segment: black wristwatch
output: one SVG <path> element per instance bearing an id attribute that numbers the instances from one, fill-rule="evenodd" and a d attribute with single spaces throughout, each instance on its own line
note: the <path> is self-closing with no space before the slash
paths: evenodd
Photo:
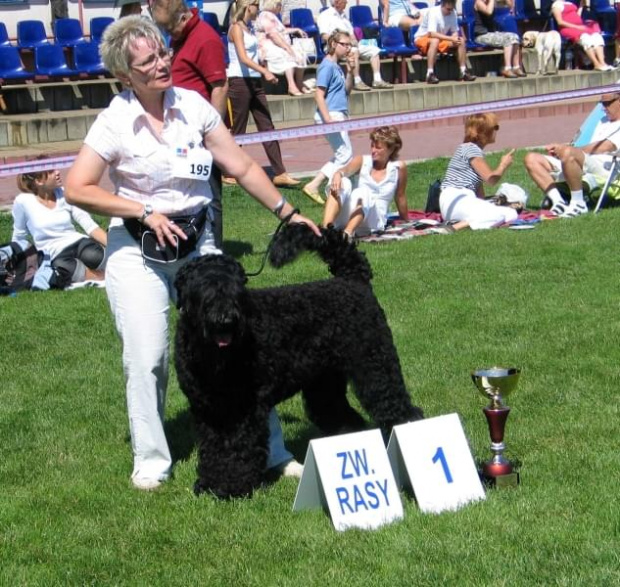
<path id="1" fill-rule="evenodd" d="M 144 207 L 144 211 L 142 215 L 140 216 L 139 221 L 140 223 L 144 223 L 147 217 L 151 215 L 154 211 L 151 205 L 152 204 L 145 204 Z"/>

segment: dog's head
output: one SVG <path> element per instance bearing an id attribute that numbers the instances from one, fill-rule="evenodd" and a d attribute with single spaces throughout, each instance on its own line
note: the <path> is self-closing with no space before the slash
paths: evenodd
<path id="1" fill-rule="evenodd" d="M 523 47 L 528 48 L 534 47 L 536 43 L 539 33 L 538 31 L 527 31 L 523 33 L 522 42 Z"/>
<path id="2" fill-rule="evenodd" d="M 232 257 L 225 255 L 205 255 L 187 263 L 178 273 L 175 282 L 177 294 L 177 304 L 180 314 L 180 320 L 200 334 L 205 344 L 211 344 L 220 349 L 226 349 L 243 336 L 245 329 L 244 305 L 247 294 L 246 284 L 247 278 L 242 266 Z"/>

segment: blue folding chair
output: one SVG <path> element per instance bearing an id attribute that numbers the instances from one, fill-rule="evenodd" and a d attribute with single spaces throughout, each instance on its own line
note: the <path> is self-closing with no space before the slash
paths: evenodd
<path id="1" fill-rule="evenodd" d="M 10 46 L 11 44 L 5 24 L 2 22 L 0 22 L 0 46 Z"/>
<path id="2" fill-rule="evenodd" d="M 36 75 L 51 76 L 67 76 L 76 75 L 77 71 L 67 65 L 63 47 L 53 44 L 49 44 L 35 47 L 34 51 L 35 71 Z"/>
<path id="3" fill-rule="evenodd" d="M 406 59 L 417 53 L 417 49 L 406 44 L 403 32 L 399 27 L 382 27 L 380 37 L 381 57 L 393 58 L 393 83 L 406 83 L 407 79 L 407 68 Z M 397 62 L 400 61 L 400 76 L 397 78 Z"/>
<path id="4" fill-rule="evenodd" d="M 34 74 L 25 70 L 20 57 L 19 51 L 16 47 L 9 45 L 0 46 L 0 79 L 5 80 L 24 80 L 33 78 Z"/>
<path id="5" fill-rule="evenodd" d="M 94 42 L 80 44 L 75 46 L 73 52 L 74 68 L 79 74 L 96 75 L 102 75 L 108 73 L 101 59 L 99 51 L 99 43 L 92 41 Z"/>
<path id="6" fill-rule="evenodd" d="M 115 19 L 112 17 L 93 17 L 90 21 L 90 31 L 91 41 L 98 43 L 100 42 L 104 31 Z"/>
<path id="7" fill-rule="evenodd" d="M 380 25 L 373 17 L 372 12 L 370 7 L 365 5 L 358 5 L 349 7 L 349 16 L 352 26 L 356 28 L 371 30 L 376 34 L 378 34 L 380 29 Z"/>
<path id="8" fill-rule="evenodd" d="M 61 19 L 56 19 L 53 24 L 55 39 L 55 44 L 65 47 L 71 47 L 79 44 L 88 42 L 84 36 L 81 24 L 79 20 L 71 18 L 63 18 Z"/>
<path id="9" fill-rule="evenodd" d="M 17 44 L 20 49 L 33 49 L 34 47 L 48 45 L 49 43 L 43 22 L 38 20 L 25 20 L 17 22 Z"/>

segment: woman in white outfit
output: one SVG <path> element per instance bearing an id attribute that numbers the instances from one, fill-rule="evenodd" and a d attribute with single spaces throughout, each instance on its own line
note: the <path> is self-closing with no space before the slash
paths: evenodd
<path id="1" fill-rule="evenodd" d="M 406 195 L 407 173 L 405 164 L 397 159 L 402 146 L 402 140 L 395 126 L 384 126 L 373 130 L 370 134 L 370 155 L 356 156 L 346 165 L 335 171 L 326 192 L 327 196 L 323 221 L 324 225 L 334 224 L 338 228 L 342 228 L 350 237 L 364 235 L 385 229 L 390 205 L 394 199 L 401 219 L 408 220 L 408 211 Z M 358 174 L 357 184 L 355 188 L 348 176 Z"/>
<path id="2" fill-rule="evenodd" d="M 495 169 L 491 168 L 484 157 L 483 149 L 488 145 L 494 143 L 500 127 L 496 115 L 492 113 L 470 115 L 465 122 L 465 133 L 464 142 L 458 147 L 449 164 L 441 186 L 441 192 L 439 201 L 441 214 L 445 222 L 452 222 L 454 231 L 469 227 L 474 230 L 491 228 L 516 219 L 519 213 L 511 206 L 499 206 L 489 200 L 485 200 L 484 184 L 494 185 L 498 183 L 506 170 L 512 164 L 514 149 L 504 155 Z"/>
<path id="3" fill-rule="evenodd" d="M 64 197 L 61 175 L 58 170 L 53 169 L 20 174 L 16 183 L 21 192 L 15 199 L 12 210 L 13 222 L 13 232 L 11 241 L 16 242 L 24 249 L 29 245 L 29 237 L 38 251 L 42 252 L 51 263 L 52 270 L 49 282 L 50 289 L 63 289 L 74 283 L 89 280 L 101 281 L 104 277 L 105 249 L 107 242 L 107 235 L 92 218 L 88 213 L 67 203 Z M 75 221 L 85 233 L 78 232 L 74 226 Z"/>
<path id="4" fill-rule="evenodd" d="M 67 199 L 71 203 L 111 217 L 105 285 L 123 347 L 123 360 L 134 463 L 131 479 L 136 489 L 153 490 L 171 475 L 172 459 L 164 432 L 164 411 L 168 374 L 169 334 L 169 301 L 175 297 L 173 284 L 178 271 L 190 258 L 207 253 L 219 253 L 214 241 L 211 218 L 207 218 L 208 205 L 212 198 L 209 177 L 212 164 L 216 164 L 227 174 L 235 178 L 246 191 L 280 219 L 308 223 L 318 235 L 318 227 L 295 211 L 278 192 L 260 166 L 238 147 L 215 109 L 197 93 L 172 86 L 170 57 L 159 31 L 149 19 L 129 15 L 106 28 L 101 45 L 101 54 L 106 67 L 126 87 L 94 121 L 67 179 Z M 286 455 L 276 417 L 273 413 L 270 450 L 281 457 Z M 198 235 L 193 246 L 179 226 L 183 219 L 194 223 Z M 113 193 L 98 185 L 107 167 L 114 186 Z M 153 259 L 165 252 L 167 259 Z"/>

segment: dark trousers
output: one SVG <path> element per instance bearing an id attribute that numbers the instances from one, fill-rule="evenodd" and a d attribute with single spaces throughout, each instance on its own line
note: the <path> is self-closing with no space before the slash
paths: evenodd
<path id="1" fill-rule="evenodd" d="M 229 81 L 228 97 L 230 101 L 232 112 L 232 131 L 233 135 L 245 134 L 250 112 L 253 117 L 258 131 L 269 131 L 274 129 L 264 89 L 260 78 L 231 77 Z M 263 146 L 275 176 L 286 172 L 282 159 L 280 147 L 277 141 L 262 142 Z"/>

